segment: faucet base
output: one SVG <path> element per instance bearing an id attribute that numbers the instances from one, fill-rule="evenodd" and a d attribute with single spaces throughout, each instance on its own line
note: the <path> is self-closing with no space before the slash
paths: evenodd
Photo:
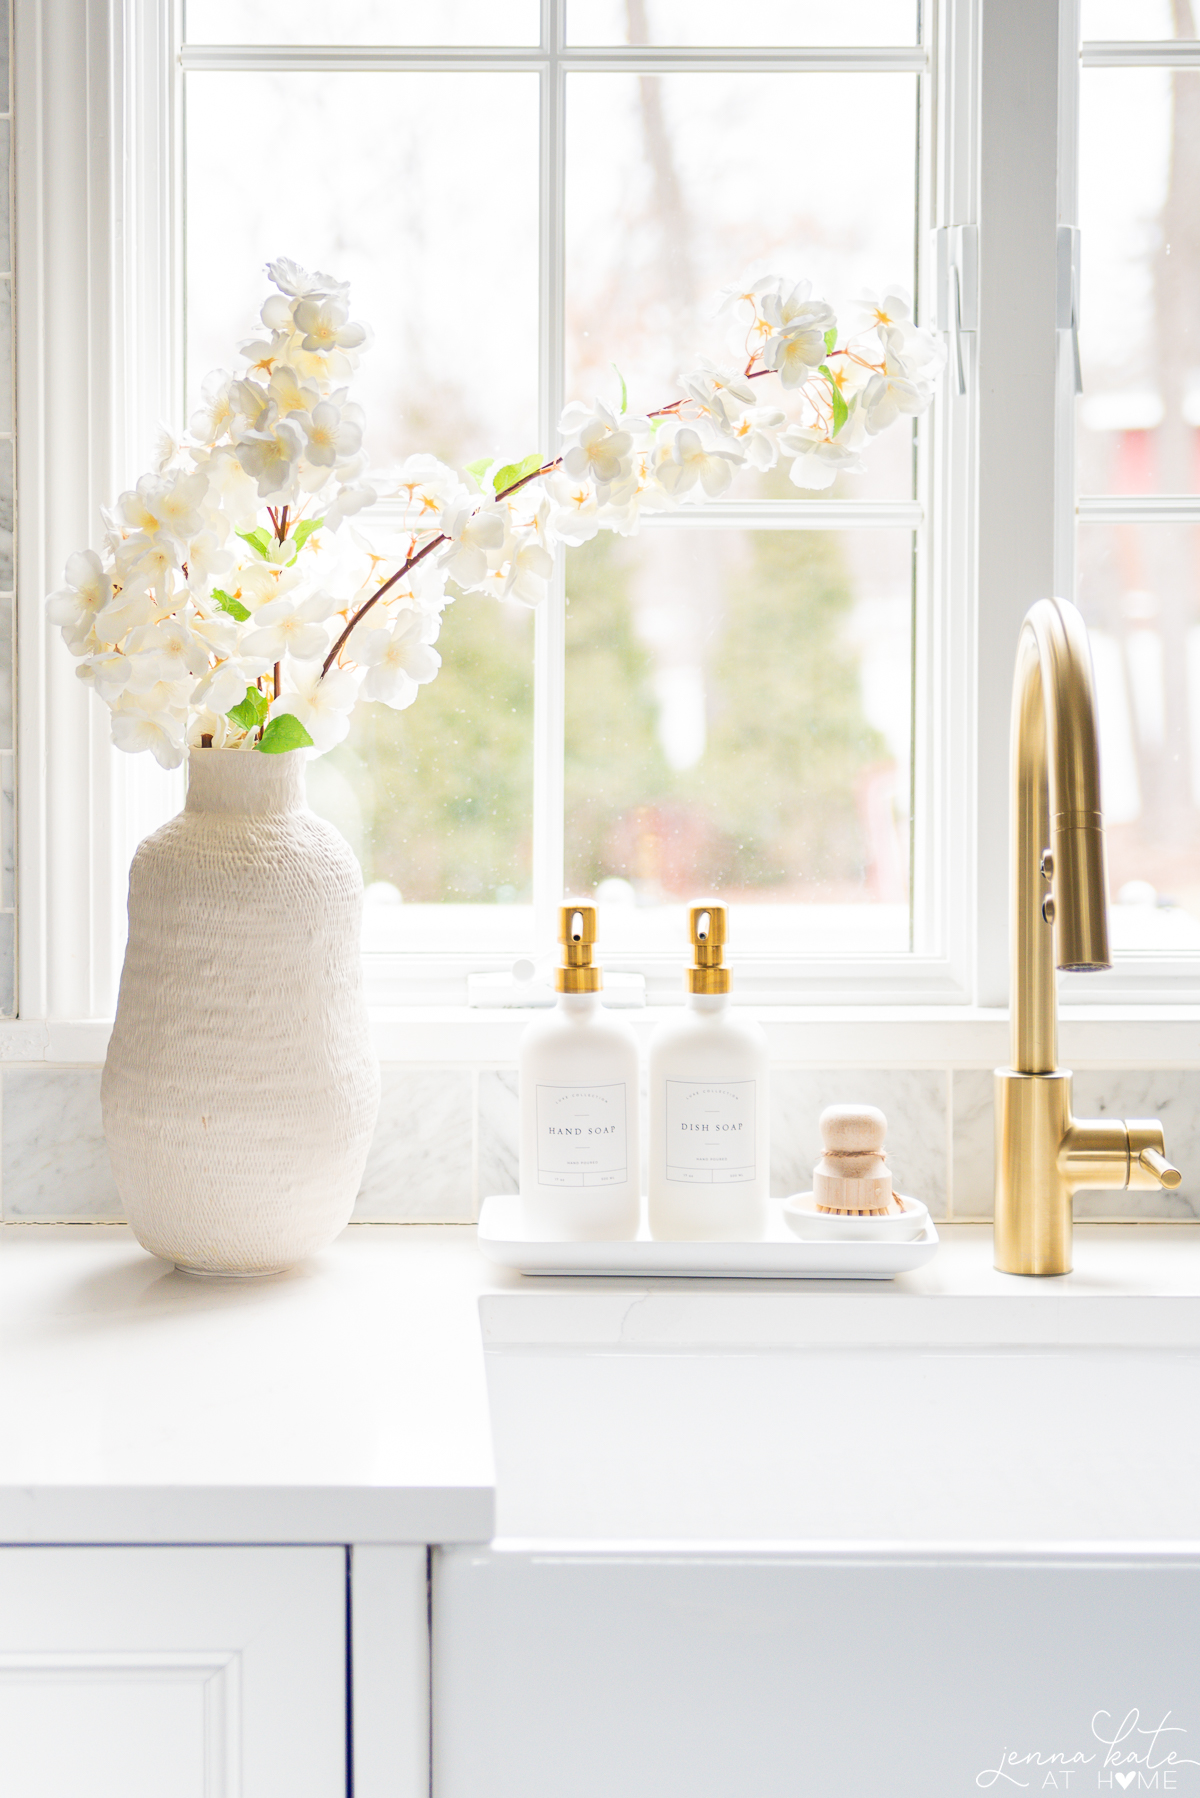
<path id="1" fill-rule="evenodd" d="M 1066 1071 L 1032 1074 L 1002 1068 L 995 1072 L 994 1264 L 999 1271 L 1021 1275 L 1048 1276 L 1069 1273 L 1072 1267 L 1072 1188 L 1059 1169 L 1059 1152 L 1071 1126 L 1071 1074 Z"/>
<path id="2" fill-rule="evenodd" d="M 1043 1277 L 1072 1271 L 1073 1192 L 1085 1188 L 1114 1190 L 1178 1185 L 1182 1176 L 1165 1160 L 1162 1127 L 1157 1119 L 1077 1119 L 1071 1114 L 1071 1074 L 1064 1070 L 1036 1074 L 1004 1069 L 995 1072 L 996 1162 L 995 1184 L 994 1261 L 998 1271 Z"/>

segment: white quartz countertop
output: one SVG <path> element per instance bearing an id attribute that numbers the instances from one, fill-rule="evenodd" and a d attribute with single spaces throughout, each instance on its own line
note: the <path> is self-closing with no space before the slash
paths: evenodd
<path id="1" fill-rule="evenodd" d="M 470 1230 L 358 1226 L 302 1269 L 266 1280 L 207 1280 L 190 1277 L 145 1254 L 125 1227 L 11 1225 L 0 1228 L 0 1540 L 8 1542 L 373 1542 L 487 1540 L 493 1529 L 495 1477 L 476 1299 L 487 1274 Z"/>
<path id="2" fill-rule="evenodd" d="M 1055 1280 L 1015 1280 L 992 1271 L 990 1228 L 943 1225 L 943 1248 L 928 1267 L 890 1283 L 523 1279 L 488 1266 L 467 1227 L 354 1226 L 324 1255 L 288 1275 L 256 1282 L 194 1280 L 145 1255 L 124 1227 L 0 1226 L 0 1542 L 464 1542 L 491 1538 L 497 1505 L 487 1362 L 511 1352 L 728 1351 L 887 1346 L 1200 1350 L 1200 1230 L 1182 1226 L 1079 1226 L 1074 1274 Z"/>

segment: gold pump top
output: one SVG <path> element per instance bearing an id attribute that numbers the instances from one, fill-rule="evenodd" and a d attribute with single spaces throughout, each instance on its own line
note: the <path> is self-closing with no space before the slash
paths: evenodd
<path id="1" fill-rule="evenodd" d="M 556 971 L 555 983 L 557 992 L 571 994 L 600 992 L 602 985 L 602 969 L 592 963 L 593 946 L 597 937 L 597 914 L 595 905 L 579 902 L 565 904 L 560 908 L 558 940 L 564 947 L 563 963 Z"/>
<path id="2" fill-rule="evenodd" d="M 687 988 L 693 994 L 724 994 L 730 992 L 730 970 L 722 965 L 727 932 L 727 916 L 725 906 L 713 903 L 699 903 L 689 908 L 689 933 L 694 949 L 694 965 L 687 970 Z"/>

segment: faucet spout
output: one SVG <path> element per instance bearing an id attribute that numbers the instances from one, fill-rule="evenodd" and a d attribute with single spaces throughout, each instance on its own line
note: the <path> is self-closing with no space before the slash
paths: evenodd
<path id="1" fill-rule="evenodd" d="M 1107 884 L 1094 692 L 1086 627 L 1078 610 L 1065 600 L 1039 600 L 1025 617 L 1019 641 L 1014 682 L 1010 765 L 1012 782 L 1011 1067 L 996 1070 L 995 1265 L 1003 1272 L 1040 1275 L 1067 1273 L 1072 1266 L 1072 1194 L 1082 1188 L 1142 1188 L 1179 1185 L 1181 1176 L 1166 1158 L 1161 1126 L 1156 1119 L 1076 1120 L 1071 1109 L 1072 1075 L 1058 1066 L 1055 969 L 1088 970 L 1108 967 Z"/>
<path id="2" fill-rule="evenodd" d="M 1011 740 L 1013 902 L 1010 923 L 1012 951 L 1011 1055 L 1013 1068 L 1026 1073 L 1052 1072 L 1057 1064 L 1057 1023 L 1054 969 L 1099 969 L 1110 965 L 1107 925 L 1107 884 L 1094 695 L 1086 627 L 1077 608 L 1063 600 L 1038 600 L 1022 625 L 1014 679 Z"/>

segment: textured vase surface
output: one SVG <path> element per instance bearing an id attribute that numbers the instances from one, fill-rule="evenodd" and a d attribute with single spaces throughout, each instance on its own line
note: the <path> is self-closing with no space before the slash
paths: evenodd
<path id="1" fill-rule="evenodd" d="M 102 1086 L 104 1126 L 118 1189 L 137 1240 L 152 1253 L 196 1272 L 258 1274 L 279 1271 L 328 1244 L 349 1221 L 379 1110 L 379 1077 L 364 1000 L 360 953 L 362 885 L 358 863 L 341 835 L 306 806 L 303 754 L 209 749 L 191 752 L 186 809 L 141 844 L 130 868 L 128 943 Z"/>

